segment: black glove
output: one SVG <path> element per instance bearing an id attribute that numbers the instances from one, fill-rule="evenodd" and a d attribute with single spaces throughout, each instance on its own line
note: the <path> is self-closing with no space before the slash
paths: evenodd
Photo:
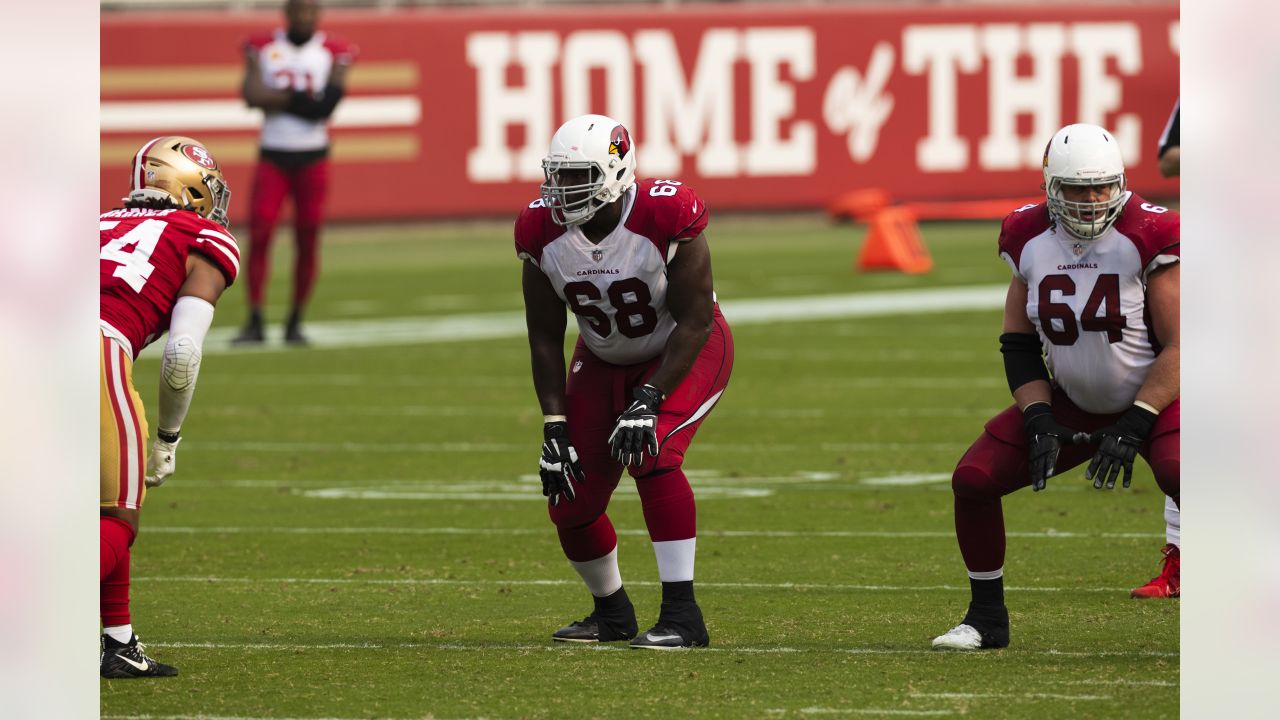
<path id="1" fill-rule="evenodd" d="M 1118 475 L 1123 468 L 1123 488 L 1130 488 L 1134 459 L 1139 448 L 1149 437 L 1158 415 L 1135 404 L 1115 423 L 1086 436 L 1082 432 L 1076 440 L 1099 444 L 1099 448 L 1086 471 L 1086 478 L 1094 480 L 1094 489 L 1103 489 L 1105 480 L 1105 489 L 1113 489 Z"/>
<path id="2" fill-rule="evenodd" d="M 608 440 L 611 447 L 611 455 L 622 464 L 637 466 L 643 462 L 643 454 L 647 450 L 651 456 L 656 457 L 659 449 L 656 433 L 657 415 L 659 407 L 663 399 L 662 393 L 654 386 L 646 384 L 636 388 L 633 392 L 634 401 L 619 417 L 613 431 Z"/>
<path id="3" fill-rule="evenodd" d="M 569 441 L 566 421 L 544 423 L 544 437 L 539 464 L 539 473 L 543 487 L 543 494 L 549 498 L 550 504 L 557 505 L 562 497 L 571 503 L 576 497 L 574 483 L 582 483 L 585 479 L 585 475 L 581 467 L 577 451 Z"/>
<path id="4" fill-rule="evenodd" d="M 1051 405 L 1044 402 L 1036 402 L 1023 409 L 1024 427 L 1029 446 L 1029 460 L 1032 489 L 1038 492 L 1046 487 L 1047 479 L 1053 475 L 1062 444 L 1073 444 L 1077 432 L 1059 424 L 1053 416 Z"/>

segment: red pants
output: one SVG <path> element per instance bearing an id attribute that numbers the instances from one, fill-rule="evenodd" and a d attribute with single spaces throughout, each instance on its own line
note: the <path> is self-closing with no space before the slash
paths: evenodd
<path id="1" fill-rule="evenodd" d="M 250 246 L 248 269 L 248 290 L 250 306 L 258 309 L 263 305 L 269 270 L 270 247 L 285 195 L 292 194 L 295 206 L 295 268 L 292 300 L 294 307 L 302 307 L 310 297 L 318 271 L 318 240 L 328 182 L 328 159 L 321 159 L 294 169 L 286 169 L 264 159 L 257 164 L 251 199 Z"/>
<path id="2" fill-rule="evenodd" d="M 624 468 L 610 454 L 608 439 L 620 414 L 632 403 L 632 389 L 645 383 L 659 367 L 660 357 L 632 366 L 616 366 L 596 358 L 580 339 L 570 362 L 566 395 L 569 436 L 578 453 L 586 479 L 577 489 L 575 501 L 549 506 L 550 517 L 559 529 L 562 545 L 570 560 L 587 561 L 607 554 L 616 544 L 616 536 L 605 511 Z M 642 466 L 626 468 L 636 481 L 651 539 L 656 542 L 694 538 L 696 522 L 693 494 L 681 469 L 684 455 L 702 421 L 707 417 L 727 385 L 733 365 L 733 342 L 729 327 L 717 308 L 712 333 L 683 381 L 669 394 L 660 407 L 657 426 L 659 452 L 656 458 L 646 455 Z"/>
<path id="3" fill-rule="evenodd" d="M 984 432 L 965 453 L 954 471 L 952 483 L 955 500 L 955 519 L 957 538 L 968 569 L 975 572 L 991 572 L 1004 566 L 1005 536 L 1001 497 L 1029 485 L 1029 450 L 1021 413 L 1015 404 L 986 423 Z M 1178 502 L 1180 483 L 1180 400 L 1175 400 L 1158 417 L 1149 439 L 1138 451 L 1151 468 L 1161 490 Z M 1120 414 L 1097 415 L 1080 410 L 1058 387 L 1053 389 L 1052 403 L 1055 419 L 1066 427 L 1087 432 L 1092 432 L 1118 421 Z M 1049 493 L 1061 474 L 1090 460 L 1098 449 L 1092 445 L 1072 445 L 1061 448 L 1054 475 L 1047 481 Z"/>

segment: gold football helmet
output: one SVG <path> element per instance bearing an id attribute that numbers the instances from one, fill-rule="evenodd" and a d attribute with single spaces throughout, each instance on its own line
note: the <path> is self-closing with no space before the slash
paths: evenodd
<path id="1" fill-rule="evenodd" d="M 123 200 L 127 203 L 143 203 L 149 201 L 162 201 L 183 209 L 191 210 L 226 227 L 230 193 L 219 165 L 203 144 L 192 138 L 180 136 L 162 136 L 145 143 L 135 156 L 132 165 L 131 183 L 129 196 Z"/>

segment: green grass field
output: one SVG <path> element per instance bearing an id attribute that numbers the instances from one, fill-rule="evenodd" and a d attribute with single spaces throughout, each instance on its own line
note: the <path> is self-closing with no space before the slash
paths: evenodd
<path id="1" fill-rule="evenodd" d="M 685 465 L 699 498 L 698 594 L 713 639 L 710 650 L 664 653 L 552 645 L 550 631 L 589 612 L 590 598 L 563 558 L 535 476 L 541 419 L 531 387 L 526 342 L 519 332 L 519 274 L 506 223 L 331 228 L 326 239 L 323 274 L 311 314 L 316 333 L 391 318 L 493 323 L 507 329 L 481 340 L 392 341 L 298 351 L 220 352 L 225 335 L 211 337 L 174 479 L 150 493 L 133 559 L 134 624 L 153 656 L 180 667 L 181 677 L 159 681 L 102 681 L 103 717 L 343 718 L 800 717 L 1168 718 L 1178 713 L 1178 602 L 1128 600 L 1128 589 L 1156 574 L 1163 537 L 1162 498 L 1144 465 L 1129 492 L 1095 493 L 1078 470 L 1051 481 L 1046 493 L 1019 492 L 1004 501 L 1009 538 L 1006 571 L 1013 643 L 1008 650 L 966 655 L 931 652 L 928 641 L 959 621 L 968 600 L 967 579 L 952 532 L 949 472 L 990 415 L 1009 403 L 997 346 L 999 308 L 806 320 L 798 317 L 734 325 L 738 361 L 728 391 L 690 449 Z M 925 277 L 851 272 L 861 230 L 809 217 L 718 218 L 710 228 L 717 291 L 732 325 L 734 302 L 799 296 L 1005 284 L 1009 271 L 994 253 L 994 223 L 926 225 L 937 269 Z M 656 619 L 660 590 L 633 483 L 624 479 L 609 512 L 619 530 L 622 573 L 645 628 Z M 270 310 L 276 336 L 288 293 L 289 238 L 281 236 Z M 154 424 L 156 360 L 144 356 L 134 373 Z M 243 320 L 243 288 L 234 287 L 220 307 L 216 325 L 231 328 Z"/>

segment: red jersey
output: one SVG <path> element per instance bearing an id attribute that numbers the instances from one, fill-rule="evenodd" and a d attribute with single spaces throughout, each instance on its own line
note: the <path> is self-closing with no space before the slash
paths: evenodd
<path id="1" fill-rule="evenodd" d="M 187 277 L 186 260 L 191 252 L 199 253 L 222 271 L 229 286 L 239 273 L 239 249 L 234 237 L 222 226 L 189 210 L 125 208 L 110 211 L 100 216 L 100 324 L 111 334 L 128 343 L 130 352 L 135 359 L 145 346 L 168 330 L 173 306 Z"/>
<path id="2" fill-rule="evenodd" d="M 705 230 L 709 221 L 708 209 L 692 189 L 672 180 L 643 180 L 630 187 L 617 202 L 623 203 L 621 223 L 597 245 L 589 242 L 577 226 L 557 226 L 540 198 L 529 205 L 515 222 L 515 247 L 518 256 L 536 264 L 549 278 L 555 291 L 577 316 L 580 335 L 591 352 L 608 363 L 630 366 L 660 355 L 675 324 L 666 305 L 667 267 L 682 242 L 694 239 Z"/>

